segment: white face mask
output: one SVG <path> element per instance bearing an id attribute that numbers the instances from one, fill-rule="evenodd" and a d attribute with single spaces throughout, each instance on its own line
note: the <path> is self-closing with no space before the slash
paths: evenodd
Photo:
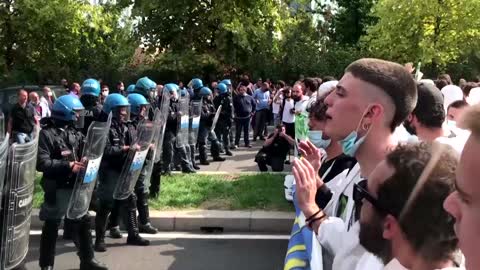
<path id="1" fill-rule="evenodd" d="M 120 87 L 120 90 L 123 91 L 124 91 L 124 87 Z"/>
<path id="2" fill-rule="evenodd" d="M 103 95 L 105 97 L 109 95 L 109 91 L 102 91 L 101 95 L 102 93 L 102 97 Z"/>

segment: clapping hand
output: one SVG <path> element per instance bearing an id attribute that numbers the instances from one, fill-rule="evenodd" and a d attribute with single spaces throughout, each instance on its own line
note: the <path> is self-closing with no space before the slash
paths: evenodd
<path id="1" fill-rule="evenodd" d="M 314 170 L 310 162 L 303 158 L 300 159 L 296 158 L 293 164 L 293 173 L 296 183 L 296 195 L 298 202 L 299 206 L 302 211 L 307 217 L 312 215 L 321 209 L 316 205 L 315 198 L 317 191 L 317 189 L 323 185 L 323 181 L 318 177 L 318 172 Z"/>
<path id="2" fill-rule="evenodd" d="M 322 163 L 322 157 L 323 157 L 320 149 L 315 146 L 312 142 L 308 141 L 303 141 L 298 145 L 298 149 L 302 157 L 306 159 L 312 166 L 314 170 L 318 173 L 321 167 Z"/>

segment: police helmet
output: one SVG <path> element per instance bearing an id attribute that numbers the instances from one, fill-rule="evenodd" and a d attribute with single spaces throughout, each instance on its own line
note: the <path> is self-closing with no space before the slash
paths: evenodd
<path id="1" fill-rule="evenodd" d="M 133 93 L 135 89 L 135 84 L 132 84 L 128 86 L 127 91 L 128 94 Z"/>
<path id="2" fill-rule="evenodd" d="M 220 83 L 217 85 L 217 89 L 219 93 L 220 94 L 224 94 L 228 92 L 228 88 L 226 84 L 222 83 Z"/>
<path id="3" fill-rule="evenodd" d="M 52 118 L 59 120 L 70 122 L 74 122 L 76 127 L 83 128 L 84 111 L 85 109 L 79 98 L 73 95 L 65 95 L 58 98 L 54 103 L 52 110 Z"/>
<path id="4" fill-rule="evenodd" d="M 211 95 L 212 95 L 212 90 L 211 92 L 210 88 L 206 87 L 202 87 L 200 90 L 199 94 L 201 97 L 205 97 Z"/>
<path id="5" fill-rule="evenodd" d="M 130 103 L 131 113 L 138 116 L 139 115 L 141 111 L 141 107 L 143 106 L 147 108 L 147 111 L 150 104 L 143 95 L 136 93 L 132 93 L 128 95 L 127 100 L 128 98 L 128 103 Z"/>
<path id="6" fill-rule="evenodd" d="M 129 121 L 130 105 L 127 99 L 127 98 L 122 95 L 117 93 L 113 93 L 113 94 L 108 95 L 105 101 L 102 109 L 105 113 L 109 114 L 111 112 L 113 113 L 113 117 L 123 121 Z M 125 110 L 120 110 L 123 109 Z"/>
<path id="7" fill-rule="evenodd" d="M 202 80 L 198 78 L 193 78 L 195 79 L 192 79 L 189 85 L 191 85 L 191 87 L 195 90 L 199 89 L 203 87 L 203 82 Z"/>
<path id="8" fill-rule="evenodd" d="M 92 96 L 98 97 L 100 94 L 101 89 L 100 88 L 100 83 L 96 80 L 91 78 L 86 80 L 82 83 L 81 90 L 81 94 L 84 95 L 94 95 Z"/>
<path id="9" fill-rule="evenodd" d="M 232 84 L 230 79 L 225 79 L 220 82 L 221 83 L 222 83 L 228 86 L 231 86 Z"/>
<path id="10" fill-rule="evenodd" d="M 150 92 L 155 92 L 157 87 L 156 83 L 147 77 L 142 77 L 136 82 L 135 89 L 138 93 L 140 93 L 145 96 L 151 96 Z"/>

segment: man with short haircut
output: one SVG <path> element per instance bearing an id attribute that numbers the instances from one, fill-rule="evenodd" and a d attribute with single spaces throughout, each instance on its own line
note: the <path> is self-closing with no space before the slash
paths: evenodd
<path id="1" fill-rule="evenodd" d="M 455 185 L 456 189 L 444 202 L 444 208 L 456 219 L 455 230 L 459 240 L 459 246 L 466 259 L 466 269 L 471 270 L 480 269 L 479 242 L 480 244 L 480 181 L 477 180 L 480 173 L 480 167 L 478 163 L 478 153 L 480 153 L 480 105 L 476 105 L 469 108 L 462 117 L 458 123 L 459 127 L 470 130 L 471 134 L 466 144 L 462 153 L 456 176 L 457 176 Z"/>
<path id="2" fill-rule="evenodd" d="M 34 91 L 32 91 L 29 95 L 29 104 L 34 108 L 36 121 L 41 121 L 39 120 L 45 117 L 50 117 L 50 112 L 49 108 L 45 104 L 40 101 L 40 98 L 38 94 Z"/>
<path id="3" fill-rule="evenodd" d="M 75 82 L 73 83 L 72 84 L 70 88 L 69 93 L 69 94 L 73 95 L 77 97 L 79 96 L 80 91 L 81 87 L 79 83 Z"/>
<path id="4" fill-rule="evenodd" d="M 18 101 L 13 107 L 10 112 L 8 124 L 7 129 L 8 133 L 11 134 L 15 142 L 22 144 L 30 141 L 33 135 L 34 127 L 37 122 L 35 118 L 35 109 L 28 102 L 28 94 L 26 90 L 22 89 L 18 93 Z"/>
<path id="5" fill-rule="evenodd" d="M 418 94 L 418 98 L 416 106 L 414 110 L 403 123 L 408 132 L 413 135 L 417 135 L 420 140 L 428 142 L 435 141 L 451 145 L 460 153 L 462 150 L 466 140 L 467 139 L 463 132 L 457 131 L 455 126 L 450 127 L 444 125 L 446 116 L 444 108 L 444 99 L 442 93 L 435 86 L 422 83 L 417 84 Z"/>
<path id="6" fill-rule="evenodd" d="M 458 240 L 455 235 L 452 218 L 442 207 L 442 203 L 449 194 L 454 190 L 455 172 L 458 162 L 458 156 L 452 148 L 438 144 L 421 143 L 401 145 L 387 155 L 386 159 L 379 164 L 369 177 L 367 187 L 356 185 L 354 193 L 358 200 L 362 202 L 360 217 L 360 224 L 359 241 L 364 248 L 378 257 L 386 265 L 385 269 L 404 269 L 395 265 L 399 262 L 406 269 L 415 270 L 452 269 L 457 266 L 455 255 L 457 248 Z M 417 193 L 413 193 L 425 169 L 437 151 L 443 152 Z M 406 204 L 411 199 L 411 205 Z"/>
<path id="7" fill-rule="evenodd" d="M 307 78 L 302 81 L 303 85 L 304 83 L 305 91 L 305 95 L 309 97 L 315 97 L 316 99 L 316 93 L 319 87 L 318 80 L 315 78 Z"/>
<path id="8" fill-rule="evenodd" d="M 305 177 L 301 177 L 298 173 L 313 168 L 310 164 L 303 165 L 296 161 L 293 171 L 297 185 L 297 196 L 299 206 L 306 217 L 310 217 L 312 230 L 317 233 L 319 241 L 326 250 L 334 256 L 333 269 L 350 270 L 355 267 L 363 256 L 370 256 L 358 243 L 358 224 L 355 212 L 356 205 L 353 196 L 353 187 L 371 174 L 374 169 L 396 145 L 396 140 L 392 133 L 407 117 L 414 109 L 417 99 L 417 93 L 416 84 L 412 76 L 400 64 L 377 59 L 360 59 L 349 65 L 337 87 L 324 101 L 328 107 L 326 114 L 327 118 L 324 131 L 326 135 L 340 143 L 344 154 L 357 159 L 358 164 L 350 170 L 342 184 L 330 191 L 324 184 L 316 172 Z M 315 202 L 315 196 L 317 189 L 326 194 L 330 194 L 330 199 L 325 207 L 320 208 Z M 312 151 L 306 159 L 311 160 L 320 155 L 319 151 Z M 373 263 L 368 270 L 377 269 L 382 266 L 379 262 Z M 326 216 L 324 208 L 334 209 L 332 216 Z"/>
<path id="9" fill-rule="evenodd" d="M 266 82 L 262 84 L 260 89 L 255 90 L 253 97 L 256 103 L 255 121 L 255 125 L 253 137 L 253 141 L 256 141 L 257 137 L 260 137 L 260 139 L 265 140 L 265 136 L 267 135 L 267 123 L 269 114 L 270 100 L 270 95 L 269 86 Z"/>
<path id="10" fill-rule="evenodd" d="M 459 100 L 452 103 L 448 106 L 447 113 L 447 120 L 455 126 L 457 120 L 459 120 L 465 109 L 467 109 L 469 105 L 466 101 L 462 100 Z"/>

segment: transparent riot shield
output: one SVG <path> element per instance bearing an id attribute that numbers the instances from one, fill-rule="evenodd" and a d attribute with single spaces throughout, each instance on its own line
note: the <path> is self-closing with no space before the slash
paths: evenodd
<path id="1" fill-rule="evenodd" d="M 128 152 L 127 157 L 114 191 L 113 198 L 117 200 L 123 200 L 129 197 L 132 193 L 142 170 L 145 160 L 150 149 L 150 146 L 155 133 L 153 121 L 148 120 L 142 120 L 137 127 L 137 137 L 134 143 L 130 145 L 130 149 Z"/>
<path id="2" fill-rule="evenodd" d="M 214 117 L 211 129 L 211 131 L 214 131 L 220 115 L 222 109 L 222 105 L 221 104 L 218 108 Z"/>
<path id="3" fill-rule="evenodd" d="M 198 135 L 200 122 L 202 106 L 202 99 L 198 100 L 196 100 L 191 102 L 190 106 L 189 125 L 189 142 L 187 142 L 191 145 L 195 145 L 197 142 Z"/>
<path id="4" fill-rule="evenodd" d="M 2 232 L 0 245 L 1 261 L 0 269 L 12 269 L 18 266 L 23 260 L 28 252 L 29 240 L 29 235 L 33 202 L 34 182 L 35 178 L 37 155 L 39 128 L 35 127 L 31 141 L 24 144 L 13 144 L 10 148 L 7 160 L 7 175 L 5 184 L 4 205 L 2 220 Z"/>
<path id="5" fill-rule="evenodd" d="M 88 130 L 83 151 L 81 160 L 85 162 L 86 166 L 79 171 L 77 175 L 74 187 L 67 210 L 67 217 L 70 219 L 78 219 L 87 214 L 90 204 L 93 192 L 95 188 L 98 172 L 108 136 L 112 117 L 111 113 L 108 118 L 107 122 L 103 122 L 93 121 Z"/>
<path id="6" fill-rule="evenodd" d="M 179 108 L 178 112 L 180 116 L 178 119 L 178 130 L 176 138 L 176 146 L 178 147 L 182 147 L 188 144 L 189 128 L 189 107 L 190 99 L 188 94 L 179 99 Z"/>
<path id="7" fill-rule="evenodd" d="M 163 143 L 164 136 L 166 123 L 168 115 L 170 104 L 170 95 L 164 91 L 162 95 L 162 96 L 159 108 L 160 109 L 161 117 L 160 121 L 161 121 L 160 129 L 160 133 L 156 144 L 156 148 L 155 163 L 159 162 L 161 158 L 162 155 Z"/>
<path id="8" fill-rule="evenodd" d="M 2 207 L 4 186 L 5 184 L 6 166 L 8 153 L 9 141 L 9 134 L 4 134 L 4 116 L 2 112 L 0 112 L 0 217 L 2 217 L 1 213 Z"/>
<path id="9" fill-rule="evenodd" d="M 153 123 L 154 135 L 152 140 L 152 144 L 156 146 L 152 149 L 151 149 L 149 154 L 148 154 L 143 167 L 141 174 L 144 178 L 145 191 L 148 191 L 151 181 L 150 183 L 151 174 L 152 174 L 155 161 L 155 157 L 157 156 L 157 144 L 161 136 L 163 136 L 162 130 L 164 131 L 163 127 L 164 125 L 162 122 L 162 114 L 160 110 L 156 109 L 154 114 Z"/>

